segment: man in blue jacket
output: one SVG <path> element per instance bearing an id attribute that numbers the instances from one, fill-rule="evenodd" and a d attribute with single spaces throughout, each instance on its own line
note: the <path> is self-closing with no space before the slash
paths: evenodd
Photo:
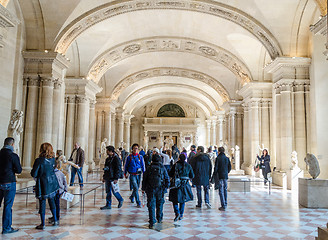
<path id="1" fill-rule="evenodd" d="M 218 186 L 219 190 L 219 194 L 220 198 L 221 206 L 219 209 L 221 211 L 225 211 L 227 207 L 227 188 L 228 174 L 231 170 L 231 164 L 229 158 L 224 154 L 225 150 L 223 147 L 219 147 L 219 154 L 215 162 L 215 166 L 213 174 L 214 182 L 215 180 L 215 185 Z"/>
<path id="2" fill-rule="evenodd" d="M 5 139 L 4 143 L 4 147 L 0 150 L 0 207 L 4 199 L 2 229 L 2 234 L 5 234 L 17 232 L 18 230 L 11 227 L 12 219 L 12 208 L 15 196 L 16 190 L 16 179 L 15 174 L 18 173 L 18 174 L 22 172 L 22 169 L 20 164 L 20 160 L 17 154 L 14 153 L 14 138 L 9 137 Z"/>
<path id="3" fill-rule="evenodd" d="M 132 193 L 130 197 L 129 197 L 132 203 L 133 203 L 135 198 L 137 205 L 138 208 L 141 208 L 141 204 L 139 198 L 138 190 L 140 185 L 141 175 L 142 174 L 143 174 L 145 170 L 145 166 L 143 157 L 139 153 L 139 145 L 136 143 L 132 145 L 132 153 L 127 157 L 126 162 L 124 168 L 124 174 L 125 178 L 128 178 L 127 172 L 130 176 L 130 184 L 132 188 Z"/>

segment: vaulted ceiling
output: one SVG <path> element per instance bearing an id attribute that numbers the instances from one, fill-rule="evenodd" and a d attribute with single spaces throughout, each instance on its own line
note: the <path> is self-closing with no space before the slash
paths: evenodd
<path id="1" fill-rule="evenodd" d="M 159 0 L 127 0 L 121 1 L 99 0 L 11 0 L 18 1 L 24 18 L 27 39 L 26 50 L 50 50 L 60 52 L 70 59 L 71 65 L 67 72 L 68 77 L 84 77 L 96 82 L 104 89 L 99 95 L 116 101 L 131 114 L 155 99 L 161 99 L 165 102 L 172 98 L 187 102 L 202 110 L 207 117 L 219 109 L 225 101 L 241 99 L 235 92 L 249 82 L 270 80 L 263 70 L 264 66 L 278 56 L 290 56 L 307 57 L 311 56 L 309 25 L 315 23 L 320 15 L 325 14 L 324 0 L 199 0 L 195 1 Z"/>

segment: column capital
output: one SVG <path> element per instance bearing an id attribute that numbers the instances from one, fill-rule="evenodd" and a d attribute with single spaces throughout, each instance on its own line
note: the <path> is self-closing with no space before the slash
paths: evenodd
<path id="1" fill-rule="evenodd" d="M 79 103 L 84 104 L 82 103 L 86 103 L 90 100 L 85 96 L 76 96 L 76 102 Z"/>
<path id="2" fill-rule="evenodd" d="M 29 87 L 32 86 L 39 86 L 40 82 L 40 78 L 37 76 L 35 77 L 26 77 L 24 78 L 27 83 L 27 84 Z"/>
<path id="3" fill-rule="evenodd" d="M 42 86 L 45 87 L 54 87 L 54 84 L 55 80 L 51 78 L 46 78 L 42 77 L 41 80 Z"/>
<path id="4" fill-rule="evenodd" d="M 297 57 L 277 57 L 277 58 L 265 67 L 265 71 L 272 74 L 272 82 L 276 82 L 282 79 L 292 79 L 290 80 L 299 79 L 309 79 L 309 68 L 311 64 L 311 59 L 309 58 Z"/>
<path id="5" fill-rule="evenodd" d="M 76 96 L 74 95 L 66 95 L 65 98 L 65 102 L 69 104 L 71 103 L 75 103 L 76 101 Z"/>
<path id="6" fill-rule="evenodd" d="M 131 124 L 131 120 L 134 116 L 135 115 L 124 114 L 124 119 L 125 123 L 130 124 Z"/>

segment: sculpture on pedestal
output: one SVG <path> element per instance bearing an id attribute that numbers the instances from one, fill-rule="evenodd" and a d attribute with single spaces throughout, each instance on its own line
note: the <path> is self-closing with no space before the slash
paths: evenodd
<path id="1" fill-rule="evenodd" d="M 291 161 L 292 167 L 291 165 L 291 170 L 298 169 L 299 169 L 298 163 L 297 152 L 295 151 L 294 150 L 291 154 Z"/>
<path id="2" fill-rule="evenodd" d="M 306 158 L 305 156 L 304 160 L 306 164 L 309 168 L 308 171 L 310 175 L 311 175 L 313 179 L 315 179 L 319 176 L 320 172 L 320 170 L 319 163 L 316 157 L 312 154 L 307 153 Z"/>
<path id="3" fill-rule="evenodd" d="M 172 137 L 170 134 L 170 136 L 165 138 L 164 143 L 164 148 L 165 150 L 170 149 L 171 149 L 174 144 L 174 142 Z"/>
<path id="4" fill-rule="evenodd" d="M 106 144 L 107 140 L 105 137 L 101 143 L 100 152 L 100 161 L 99 163 L 100 165 L 105 163 L 106 155 L 107 157 L 106 148 Z"/>
<path id="5" fill-rule="evenodd" d="M 19 110 L 15 109 L 14 109 L 12 114 L 10 122 L 9 127 L 8 135 L 14 138 L 15 140 L 15 148 L 14 146 L 15 153 L 20 154 L 20 136 L 23 131 L 23 124 L 22 120 L 23 116 L 23 112 Z"/>

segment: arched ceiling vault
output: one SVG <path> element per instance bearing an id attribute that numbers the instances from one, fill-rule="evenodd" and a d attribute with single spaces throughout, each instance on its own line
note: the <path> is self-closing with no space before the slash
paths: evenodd
<path id="1" fill-rule="evenodd" d="M 203 112 L 206 117 L 210 117 L 211 116 L 213 112 L 211 108 L 205 103 L 200 99 L 194 96 L 187 93 L 182 95 L 183 94 L 169 93 L 163 93 L 161 96 L 155 93 L 145 96 L 141 97 L 137 102 L 132 102 L 128 101 L 124 104 L 124 108 L 126 113 L 135 115 L 133 111 L 137 111 L 142 107 L 158 100 L 160 100 L 164 103 L 165 102 L 170 103 L 168 102 L 173 102 L 178 103 L 183 101 L 185 103 L 190 103 L 190 104 L 195 106 L 200 110 Z"/>
<path id="2" fill-rule="evenodd" d="M 164 51 L 173 52 L 185 52 L 202 56 L 213 60 L 223 65 L 236 75 L 242 85 L 252 80 L 252 76 L 247 66 L 239 59 L 234 55 L 228 51 L 212 44 L 194 39 L 183 38 L 179 37 L 154 37 L 150 38 L 138 39 L 130 42 L 123 43 L 108 50 L 97 57 L 91 65 L 88 76 L 97 83 L 102 76 L 110 67 L 126 58 L 128 58 L 132 56 L 149 52 L 160 52 Z"/>
<path id="3" fill-rule="evenodd" d="M 67 50 L 72 43 L 78 36 L 89 28 L 102 21 L 118 15 L 134 11 L 154 10 L 155 9 L 166 10 L 170 9 L 188 11 L 193 11 L 211 15 L 226 19 L 241 26 L 257 38 L 265 47 L 269 53 L 272 59 L 282 55 L 282 51 L 277 40 L 270 32 L 269 30 L 258 21 L 244 12 L 240 10 L 222 3 L 209 0 L 189 1 L 173 1 L 151 0 L 136 1 L 132 0 L 128 0 L 124 1 L 116 1 L 105 4 L 95 8 L 85 13 L 73 21 L 60 32 L 55 41 L 54 50 L 60 53 L 65 54 Z"/>
<path id="4" fill-rule="evenodd" d="M 126 109 L 127 103 L 132 104 L 132 105 L 139 101 L 139 99 L 149 95 L 156 94 L 160 96 L 166 93 L 175 95 L 183 95 L 187 94 L 194 97 L 194 99 L 203 102 L 207 107 L 209 109 L 213 112 L 219 109 L 220 107 L 216 101 L 207 93 L 201 89 L 190 86 L 189 85 L 179 84 L 171 85 L 173 84 L 155 84 L 149 86 L 137 89 L 131 92 L 123 99 L 119 99 L 119 103 L 123 103 L 123 108 Z"/>
<path id="5" fill-rule="evenodd" d="M 141 81 L 141 80 L 160 76 L 163 77 L 171 76 L 176 77 L 187 78 L 199 81 L 202 84 L 208 85 L 216 91 L 221 97 L 224 102 L 230 100 L 229 94 L 219 81 L 208 75 L 204 73 L 188 69 L 181 68 L 163 67 L 158 68 L 146 69 L 145 70 L 137 72 L 126 77 L 117 83 L 110 95 L 110 100 L 117 100 L 121 93 L 132 84 L 136 84 Z"/>

